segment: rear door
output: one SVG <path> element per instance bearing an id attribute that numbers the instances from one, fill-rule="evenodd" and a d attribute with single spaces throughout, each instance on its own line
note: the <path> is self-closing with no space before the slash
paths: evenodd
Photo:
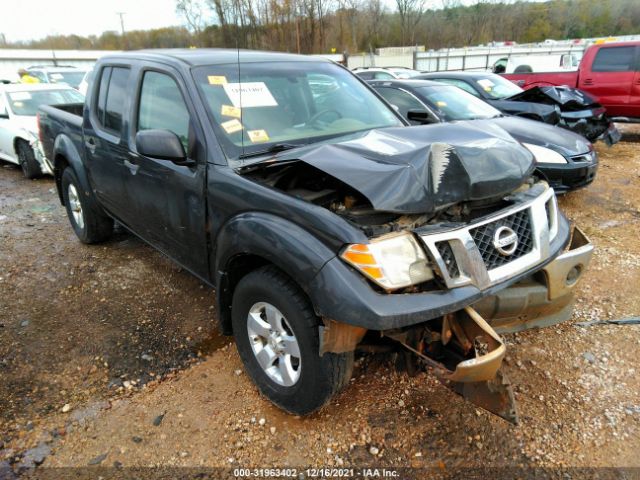
<path id="1" fill-rule="evenodd" d="M 137 99 L 132 104 L 136 106 L 132 113 L 126 181 L 127 197 L 136 200 L 130 204 L 133 215 L 130 226 L 146 240 L 204 279 L 208 276 L 207 237 L 205 230 L 206 214 L 205 185 L 206 171 L 206 156 L 202 131 L 189 98 L 180 81 L 179 73 L 165 66 L 160 70 L 148 65 L 141 68 L 136 74 Z M 172 131 L 181 139 L 187 158 L 186 164 L 178 164 L 168 161 L 144 156 L 137 151 L 135 137 L 137 132 L 150 129 L 160 129 Z"/>
<path id="2" fill-rule="evenodd" d="M 578 88 L 587 91 L 596 97 L 607 109 L 607 113 L 611 116 L 626 116 L 633 109 L 630 104 L 630 97 L 636 73 L 637 46 L 630 45 L 628 46 L 602 46 L 596 53 L 591 66 L 591 71 L 581 71 Z"/>
<path id="3" fill-rule="evenodd" d="M 92 93 L 93 97 L 89 103 L 90 113 L 85 117 L 84 126 L 85 158 L 90 181 L 102 205 L 119 220 L 128 225 L 131 215 L 131 201 L 126 195 L 124 180 L 127 174 L 127 170 L 124 164 L 128 151 L 126 136 L 128 125 L 125 120 L 128 116 L 130 101 L 128 95 L 131 70 L 129 66 L 117 65 L 104 65 L 96 78 L 97 85 Z"/>

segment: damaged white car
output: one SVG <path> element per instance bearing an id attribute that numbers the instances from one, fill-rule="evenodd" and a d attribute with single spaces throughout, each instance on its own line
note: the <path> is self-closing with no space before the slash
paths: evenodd
<path id="1" fill-rule="evenodd" d="M 18 84 L 0 85 L 0 159 L 20 165 L 26 178 L 35 178 L 45 174 L 52 175 L 52 168 L 42 151 L 38 134 L 37 111 L 40 106 L 84 102 L 84 96 L 72 88 L 64 85 Z"/>

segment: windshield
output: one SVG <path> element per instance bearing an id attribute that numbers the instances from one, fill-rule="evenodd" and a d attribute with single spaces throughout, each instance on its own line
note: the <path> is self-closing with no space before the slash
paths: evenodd
<path id="1" fill-rule="evenodd" d="M 481 88 L 486 98 L 495 99 L 502 99 L 510 97 L 524 91 L 512 82 L 497 75 L 495 75 L 490 77 L 477 79 L 475 81 Z"/>
<path id="2" fill-rule="evenodd" d="M 360 131 L 402 125 L 397 116 L 351 73 L 334 64 L 321 62 L 261 62 L 240 64 L 241 85 L 238 81 L 238 63 L 194 68 L 193 73 L 203 100 L 208 110 L 218 137 L 228 158 L 232 159 L 263 151 L 283 143 L 299 145 L 311 143 Z"/>
<path id="3" fill-rule="evenodd" d="M 502 115 L 499 111 L 483 101 L 459 88 L 451 86 L 442 86 L 417 87 L 421 95 L 438 113 L 446 121 L 483 119 L 492 118 Z"/>
<path id="4" fill-rule="evenodd" d="M 69 89 L 63 90 L 35 90 L 8 92 L 8 97 L 10 108 L 15 115 L 22 116 L 35 116 L 40 105 L 53 105 L 75 103 L 84 103 L 84 96 L 75 90 Z"/>
<path id="5" fill-rule="evenodd" d="M 66 84 L 74 88 L 78 87 L 84 77 L 86 73 L 85 71 L 79 71 L 77 72 L 56 72 L 48 74 L 49 82 L 56 84 Z"/>

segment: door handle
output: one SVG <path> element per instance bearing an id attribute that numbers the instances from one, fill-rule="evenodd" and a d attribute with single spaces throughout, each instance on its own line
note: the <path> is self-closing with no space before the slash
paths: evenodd
<path id="1" fill-rule="evenodd" d="M 133 176 L 134 175 L 135 175 L 140 167 L 140 166 L 135 163 L 130 161 L 127 159 L 124 160 L 124 165 L 129 169 Z"/>
<path id="2" fill-rule="evenodd" d="M 89 149 L 92 155 L 95 154 L 96 146 L 97 146 L 94 138 L 93 137 L 89 137 L 85 142 L 86 147 Z"/>

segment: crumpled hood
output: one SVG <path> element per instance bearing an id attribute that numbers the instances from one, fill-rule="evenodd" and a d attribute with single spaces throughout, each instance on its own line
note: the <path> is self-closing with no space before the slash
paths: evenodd
<path id="1" fill-rule="evenodd" d="M 333 141 L 284 152 L 276 156 L 277 160 L 298 159 L 340 180 L 358 191 L 368 199 L 376 210 L 400 213 L 431 213 L 443 207 L 460 202 L 492 198 L 509 193 L 521 185 L 535 168 L 532 154 L 500 128 L 493 125 L 462 125 L 444 124 L 412 127 L 398 127 L 374 130 Z"/>
<path id="2" fill-rule="evenodd" d="M 575 88 L 555 86 L 542 86 L 540 87 L 533 87 L 506 99 L 510 101 L 519 101 L 543 103 L 552 105 L 555 104 L 561 106 L 563 111 L 569 111 L 582 110 L 586 108 L 597 108 L 602 107 L 594 97 L 587 93 Z"/>
<path id="3" fill-rule="evenodd" d="M 566 156 L 571 156 L 580 155 L 588 152 L 592 149 L 590 143 L 582 136 L 565 129 L 529 119 L 511 116 L 492 119 L 482 120 L 474 120 L 474 122 L 487 123 L 499 126 L 509 133 L 513 138 L 520 142 L 527 143 L 548 148 Z"/>

